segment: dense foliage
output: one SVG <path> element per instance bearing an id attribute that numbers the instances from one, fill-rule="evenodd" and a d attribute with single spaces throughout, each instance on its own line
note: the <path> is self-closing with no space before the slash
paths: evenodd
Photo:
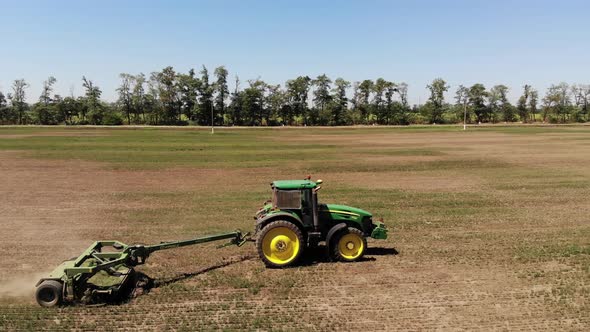
<path id="1" fill-rule="evenodd" d="M 588 121 L 590 85 L 570 85 L 563 83 L 551 86 L 540 101 L 538 91 L 526 84 L 516 106 L 509 102 L 507 96 L 509 89 L 506 85 L 497 85 L 488 89 L 480 82 L 467 88 L 461 85 L 456 89 L 454 104 L 445 101 L 445 93 L 451 88 L 442 78 L 435 78 L 427 87 L 431 94 L 426 104 L 410 106 L 408 102 L 408 84 L 393 82 L 381 78 L 352 83 L 342 78 L 331 79 L 324 74 L 314 78 L 302 76 L 289 80 L 283 86 L 269 84 L 259 79 L 249 80 L 244 84 L 236 77 L 231 90 L 228 81 L 228 72 L 223 66 L 215 69 L 212 76 L 205 66 L 198 72 L 192 69 L 187 73 L 178 73 L 171 66 L 147 76 L 143 74 L 133 75 L 125 73 L 120 74 L 121 84 L 117 90 L 119 98 L 114 104 L 101 101 L 102 90 L 92 81 L 83 76 L 84 95 L 76 98 L 53 94 L 55 78 L 50 76 L 44 83 L 38 102 L 30 104 L 25 101 L 28 84 L 24 79 L 14 80 L 10 93 L 4 94 L 0 91 L 0 124 L 23 124 L 110 125 L 133 124 L 166 125 L 217 125 L 234 126 L 320 125 L 326 126 L 366 124 L 397 125 L 435 123 L 458 123 L 533 122 L 537 121 L 559 123 Z"/>

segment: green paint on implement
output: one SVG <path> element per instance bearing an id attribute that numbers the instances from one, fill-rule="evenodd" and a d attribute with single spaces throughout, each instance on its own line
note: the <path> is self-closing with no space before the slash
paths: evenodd
<path id="1" fill-rule="evenodd" d="M 243 245 L 246 241 L 248 234 L 243 234 L 239 231 L 178 241 L 166 242 L 148 246 L 140 245 L 127 245 L 118 241 L 96 241 L 82 254 L 78 257 L 64 262 L 51 272 L 46 278 L 42 278 L 37 284 L 36 297 L 37 301 L 41 306 L 50 307 L 66 302 L 74 302 L 91 303 L 100 302 L 103 295 L 112 298 L 116 296 L 131 278 L 134 274 L 133 266 L 144 264 L 151 253 L 156 251 L 181 247 L 226 239 L 232 240 L 226 245 Z"/>

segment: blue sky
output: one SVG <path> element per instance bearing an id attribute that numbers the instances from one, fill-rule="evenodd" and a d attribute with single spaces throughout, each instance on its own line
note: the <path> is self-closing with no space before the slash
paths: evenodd
<path id="1" fill-rule="evenodd" d="M 149 73 L 170 65 L 181 72 L 204 65 L 211 69 L 224 64 L 233 76 L 238 74 L 242 81 L 259 77 L 270 83 L 281 83 L 298 75 L 316 76 L 325 73 L 333 79 L 340 76 L 351 81 L 380 77 L 397 82 L 404 81 L 409 84 L 410 102 L 424 101 L 427 97 L 426 85 L 434 78 L 441 77 L 449 82 L 452 91 L 460 84 L 484 83 L 488 87 L 501 83 L 510 86 L 513 101 L 520 93 L 522 85 L 528 83 L 542 91 L 553 82 L 590 83 L 590 1 L 500 1 L 452 0 L 360 1 L 254 1 L 122 1 L 0 0 L 0 29 L 3 33 L 0 51 L 0 91 L 9 92 L 12 80 L 23 77 L 30 83 L 28 101 L 36 101 L 42 83 L 50 74 L 57 78 L 56 92 L 65 95 L 82 93 L 81 76 L 86 75 L 102 88 L 104 100 L 115 100 L 119 73 Z"/>

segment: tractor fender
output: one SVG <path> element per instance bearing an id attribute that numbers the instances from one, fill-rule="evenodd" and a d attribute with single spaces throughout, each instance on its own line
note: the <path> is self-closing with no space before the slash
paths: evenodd
<path id="1" fill-rule="evenodd" d="M 58 281 L 63 283 L 63 281 L 59 278 L 42 278 L 36 283 L 35 287 L 38 287 L 43 281 L 50 280 Z"/>
<path id="2" fill-rule="evenodd" d="M 266 216 L 256 221 L 256 231 L 258 231 L 265 227 L 269 223 L 276 220 L 283 220 L 292 222 L 298 226 L 302 231 L 304 228 L 302 222 L 298 216 L 287 212 L 277 212 L 279 213 L 274 213 Z"/>
<path id="3" fill-rule="evenodd" d="M 331 238 L 340 231 L 345 229 L 349 226 L 345 223 L 339 223 L 332 227 L 328 232 L 326 238 L 326 246 L 329 248 L 331 245 Z"/>

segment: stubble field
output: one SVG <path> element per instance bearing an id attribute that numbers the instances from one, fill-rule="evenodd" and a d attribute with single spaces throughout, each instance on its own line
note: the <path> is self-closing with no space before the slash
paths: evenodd
<path id="1" fill-rule="evenodd" d="M 590 127 L 476 127 L 464 132 L 458 127 L 218 129 L 212 136 L 207 129 L 0 128 L 0 330 L 112 330 L 129 329 L 152 330 L 390 330 L 589 330 L 590 321 Z M 362 263 L 330 263 L 318 252 L 297 267 L 279 270 L 266 269 L 256 257 L 253 244 L 217 249 L 215 243 L 155 253 L 139 270 L 157 281 L 154 288 L 127 303 L 97 307 L 75 306 L 48 309 L 39 307 L 32 297 L 36 280 L 64 260 L 80 253 L 96 239 L 117 239 L 127 243 L 152 243 L 240 229 L 253 230 L 253 214 L 270 195 L 271 180 L 301 178 L 308 174 L 324 180 L 320 201 L 358 206 L 384 219 L 391 231 L 388 241 L 369 241 L 370 249 Z"/>

